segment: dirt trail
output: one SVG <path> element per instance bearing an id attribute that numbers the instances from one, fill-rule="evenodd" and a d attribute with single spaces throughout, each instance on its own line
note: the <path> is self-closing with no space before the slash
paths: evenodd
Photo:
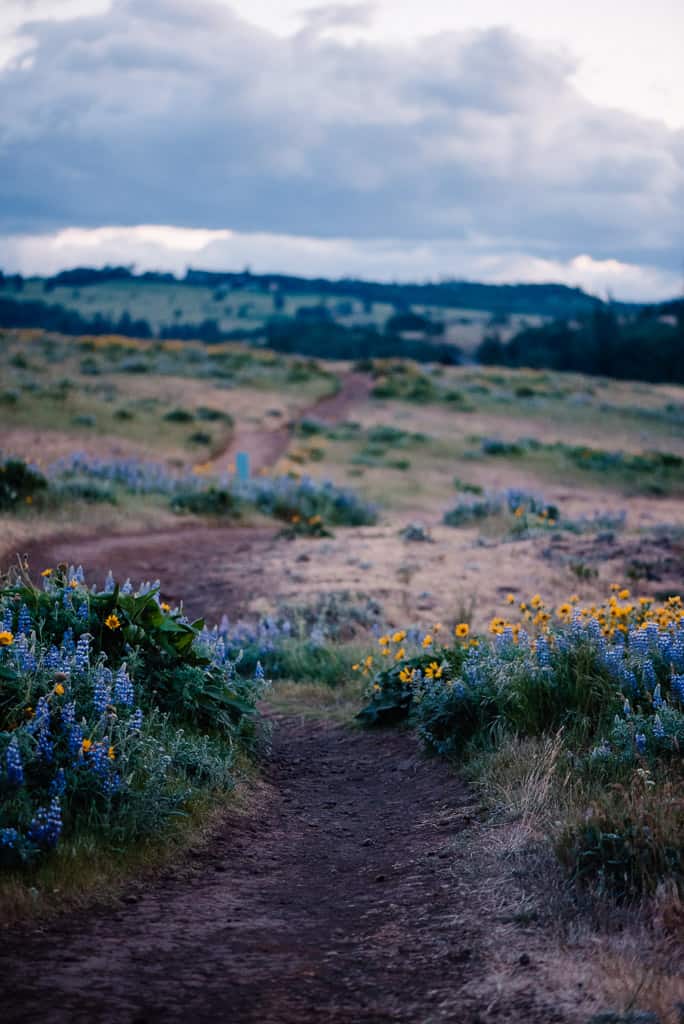
<path id="1" fill-rule="evenodd" d="M 68 916 L 28 933 L 0 937 L 0 1002 L 4 1024 L 80 1024 L 157 1024 L 188 1020 L 249 1024 L 384 1024 L 391 1022 L 482 1024 L 499 1020 L 533 1024 L 578 1021 L 576 989 L 570 993 L 573 1010 L 563 1011 L 564 997 L 546 978 L 544 933 L 538 928 L 531 935 L 505 924 L 502 878 L 489 879 L 487 860 L 475 861 L 467 831 L 479 828 L 473 797 L 443 763 L 424 761 L 410 736 L 395 733 L 367 734 L 328 723 L 285 718 L 277 721 L 267 783 L 256 807 L 226 823 L 207 846 L 182 865 L 148 885 L 130 888 L 114 905 Z"/>
<path id="2" fill-rule="evenodd" d="M 252 472 L 257 473 L 274 465 L 286 452 L 292 437 L 291 427 L 284 425 L 270 430 L 238 428 L 229 445 L 211 460 L 211 465 L 216 468 L 225 469 L 235 463 L 235 457 L 240 450 L 250 454 Z M 301 417 L 306 416 L 314 418 L 326 423 L 333 423 L 341 420 L 354 405 L 367 399 L 374 384 L 369 375 L 353 372 L 342 377 L 339 390 L 333 395 L 322 398 L 301 413 Z"/>

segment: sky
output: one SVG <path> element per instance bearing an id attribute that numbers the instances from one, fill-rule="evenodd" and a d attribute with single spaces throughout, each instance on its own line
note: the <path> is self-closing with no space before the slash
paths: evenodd
<path id="1" fill-rule="evenodd" d="M 684 65 L 678 51 L 684 32 L 684 5 L 674 0 L 574 0 L 574 4 L 533 0 L 384 0 L 311 6 L 296 0 L 1 0 L 0 5 L 0 267 L 25 273 L 48 273 L 75 264 L 134 263 L 138 268 L 183 271 L 187 266 L 410 280 L 562 281 L 622 299 L 653 300 L 680 293 L 684 276 Z"/>

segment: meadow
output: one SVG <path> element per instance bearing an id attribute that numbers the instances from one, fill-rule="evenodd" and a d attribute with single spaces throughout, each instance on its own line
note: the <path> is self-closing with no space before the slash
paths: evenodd
<path id="1" fill-rule="evenodd" d="M 554 951 L 554 969 L 575 979 L 591 949 L 594 990 L 600 1006 L 652 1011 L 663 1024 L 676 1021 L 684 872 L 682 745 L 684 741 L 684 388 L 546 371 L 369 360 L 354 365 L 283 355 L 233 342 L 209 345 L 105 336 L 73 338 L 37 331 L 13 330 L 2 333 L 3 371 L 0 392 L 0 567 L 6 571 L 0 588 L 0 899 L 8 919 L 78 905 L 195 845 L 207 822 L 254 789 L 271 740 L 294 729 L 335 730 L 369 759 L 398 736 L 444 766 L 455 787 L 465 778 L 480 809 L 443 857 L 487 864 L 493 881 L 518 893 L 505 940 L 522 955 L 538 941 Z M 238 480 L 235 459 L 240 450 L 252 454 L 252 477 Z M 575 992 L 572 1021 L 590 1018 L 586 997 Z M 216 298 L 193 285 L 198 318 Z M 548 962 L 538 977 L 540 991 L 553 985 Z M 191 298 L 179 291 L 171 302 L 185 311 Z M 73 866 L 89 862 L 81 884 Z"/>

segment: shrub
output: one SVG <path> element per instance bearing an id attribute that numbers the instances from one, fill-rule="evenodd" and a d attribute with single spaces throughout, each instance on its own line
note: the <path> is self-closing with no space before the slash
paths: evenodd
<path id="1" fill-rule="evenodd" d="M 20 459 L 10 458 L 0 462 L 0 510 L 13 508 L 22 503 L 26 503 L 28 499 L 32 500 L 34 496 L 45 492 L 47 488 L 47 481 L 43 474 Z"/>
<path id="2" fill-rule="evenodd" d="M 179 408 L 171 410 L 165 414 L 164 419 L 169 422 L 176 423 L 188 423 L 193 422 L 195 417 L 192 413 L 184 409 Z"/>
<path id="3" fill-rule="evenodd" d="M 116 845 L 159 832 L 197 792 L 226 789 L 231 783 L 231 767 L 236 744 L 249 744 L 254 736 L 254 708 L 261 681 L 240 678 L 217 637 L 160 602 L 158 585 L 133 592 L 129 582 L 120 587 L 109 577 L 103 589 L 87 589 L 81 567 L 43 572 L 44 590 L 35 587 L 23 571 L 13 574 L 0 589 L 0 865 L 17 866 L 51 851 L 61 840 L 74 841 L 85 835 Z"/>

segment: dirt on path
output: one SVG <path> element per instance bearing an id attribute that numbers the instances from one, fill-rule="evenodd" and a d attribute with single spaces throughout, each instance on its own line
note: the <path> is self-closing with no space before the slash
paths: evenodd
<path id="1" fill-rule="evenodd" d="M 565 963 L 561 991 L 543 929 L 510 925 L 511 890 L 501 890 L 501 870 L 484 855 L 476 860 L 470 834 L 480 828 L 475 798 L 442 762 L 424 760 L 411 736 L 395 732 L 370 734 L 327 722 L 287 717 L 276 720 L 266 783 L 254 807 L 224 823 L 204 849 L 192 851 L 187 861 L 150 883 L 130 887 L 114 904 L 66 916 L 26 932 L 0 933 L 0 1002 L 3 1024 L 167 1024 L 186 1020 L 232 1024 L 429 1024 L 485 1024 L 502 1021 L 537 1024 L 586 1021 L 589 1006 Z"/>
<path id="2" fill-rule="evenodd" d="M 291 425 L 281 425 L 269 430 L 262 428 L 238 428 L 229 445 L 221 452 L 215 455 L 209 463 L 213 468 L 225 470 L 234 464 L 237 453 L 242 451 L 249 453 L 252 472 L 257 473 L 271 467 L 286 453 L 292 438 Z M 300 418 L 309 417 L 330 424 L 340 421 L 353 406 L 366 400 L 370 394 L 373 386 L 372 378 L 367 374 L 352 372 L 341 378 L 339 390 L 334 394 L 320 399 L 300 414 Z"/>

